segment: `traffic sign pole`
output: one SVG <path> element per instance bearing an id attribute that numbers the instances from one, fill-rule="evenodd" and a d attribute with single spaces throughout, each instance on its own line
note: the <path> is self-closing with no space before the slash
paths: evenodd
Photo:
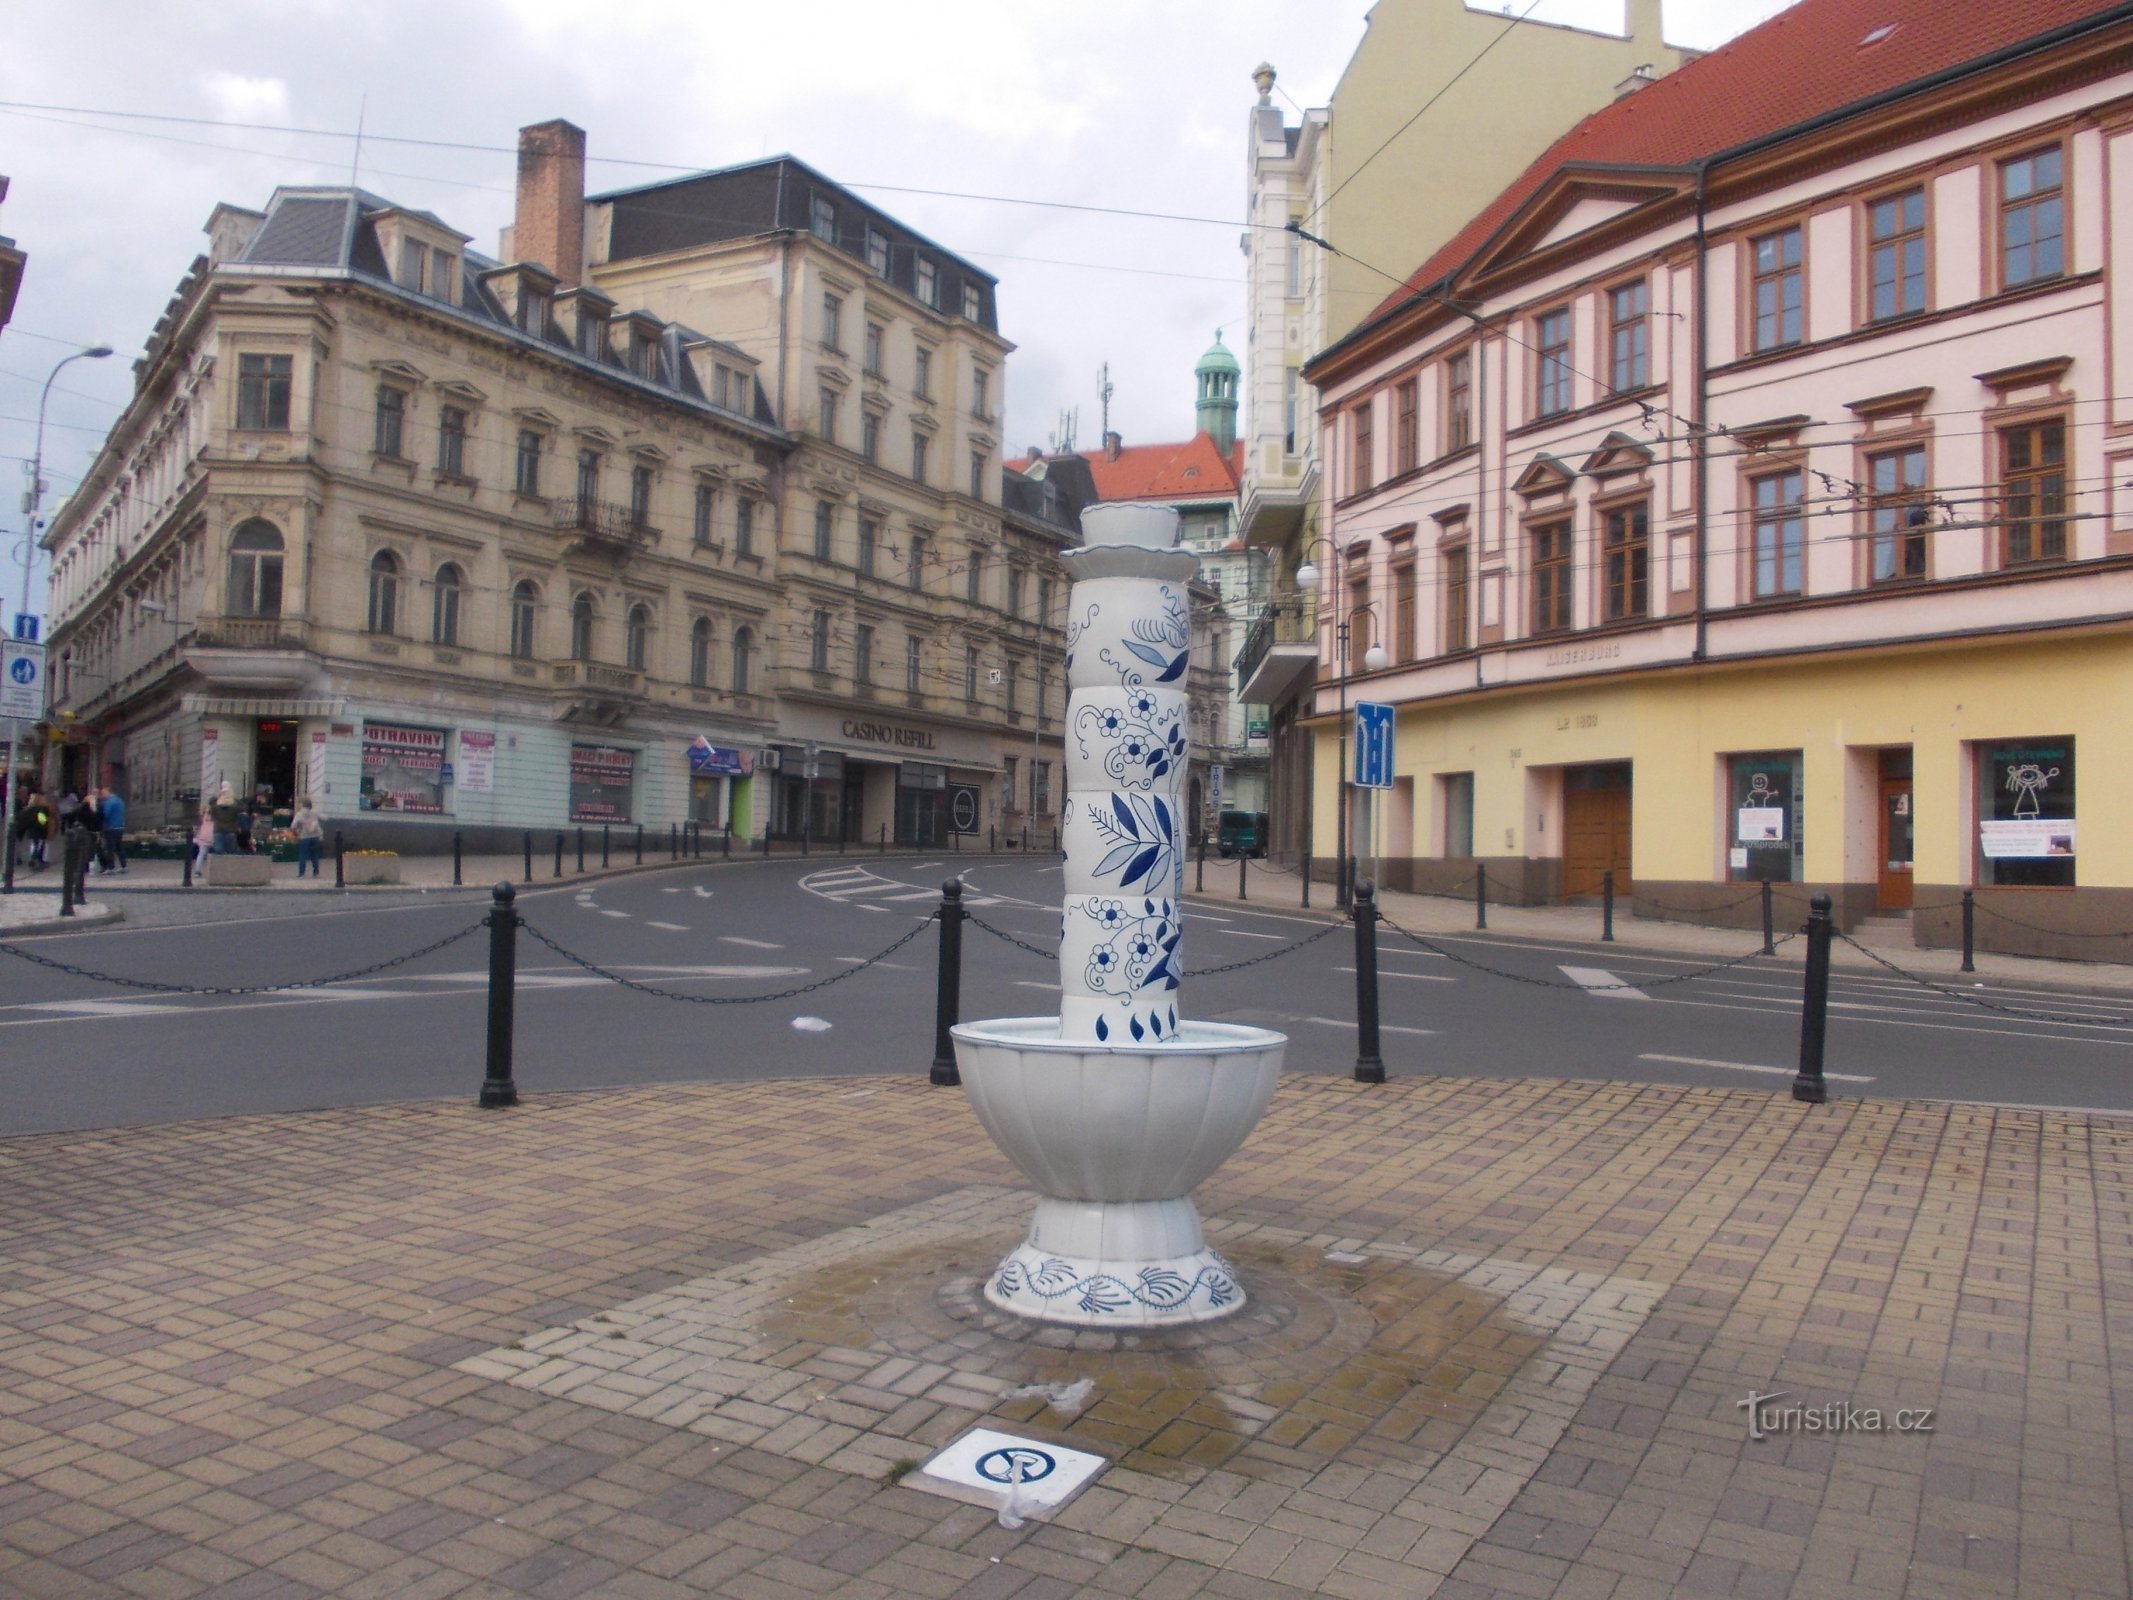
<path id="1" fill-rule="evenodd" d="M 9 748 L 3 803 L 7 825 L 3 831 L 9 853 L 6 872 L 0 881 L 11 893 L 15 820 L 21 801 L 17 775 L 23 760 L 22 736 L 25 724 L 32 724 L 44 714 L 44 645 L 33 640 L 17 639 L 0 643 L 0 716 L 10 728 Z"/>

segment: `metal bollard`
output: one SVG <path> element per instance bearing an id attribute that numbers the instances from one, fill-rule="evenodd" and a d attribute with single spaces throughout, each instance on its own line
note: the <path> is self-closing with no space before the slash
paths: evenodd
<path id="1" fill-rule="evenodd" d="M 1060 853 L 1060 830 L 1056 824 L 1052 829 L 1052 851 L 1055 855 Z"/>
<path id="2" fill-rule="evenodd" d="M 1247 867 L 1250 853 L 1240 848 L 1238 855 L 1239 885 L 1239 898 L 1240 902 L 1248 900 L 1247 883 Z"/>
<path id="3" fill-rule="evenodd" d="M 635 850 L 635 864 L 639 866 L 643 865 L 644 845 L 644 828 L 640 822 L 636 827 Z"/>
<path id="4" fill-rule="evenodd" d="M 4 864 L 0 864 L 0 894 L 12 894 L 14 890 L 15 862 L 18 840 L 13 820 L 10 816 L 0 826 L 0 834 L 4 834 L 5 846 Z M 188 840 L 186 859 L 190 862 L 191 846 Z"/>
<path id="5" fill-rule="evenodd" d="M 78 835 L 73 829 L 64 829 L 61 834 L 60 844 L 61 892 L 59 914 L 62 918 L 74 917 L 75 848 Z"/>
<path id="6" fill-rule="evenodd" d="M 962 884 L 958 878 L 943 883 L 938 956 L 935 1054 L 928 1081 L 937 1086 L 957 1086 L 961 1082 L 954 1056 L 950 1029 L 959 1021 L 961 926 L 966 914 L 961 902 Z"/>
<path id="7" fill-rule="evenodd" d="M 1203 831 L 1199 840 L 1196 862 L 1195 892 L 1204 892 L 1204 873 L 1206 854 L 1206 838 Z"/>
<path id="8" fill-rule="evenodd" d="M 345 872 L 345 836 L 337 830 L 334 837 L 336 874 L 336 888 L 341 889 L 346 887 Z"/>
<path id="9" fill-rule="evenodd" d="M 1763 945 L 1760 954 L 1767 956 L 1775 955 L 1773 916 L 1773 893 L 1771 880 L 1764 878 L 1761 883 L 1761 918 Z"/>
<path id="10" fill-rule="evenodd" d="M 582 874 L 585 870 L 585 837 L 583 828 L 578 826 L 575 830 L 576 858 L 576 871 Z"/>
<path id="11" fill-rule="evenodd" d="M 846 853 L 850 830 L 848 826 L 841 818 L 837 836 L 837 853 L 841 856 Z"/>
<path id="12" fill-rule="evenodd" d="M 886 830 L 886 824 L 882 823 L 879 828 L 878 853 L 885 856 L 887 847 Z"/>
<path id="13" fill-rule="evenodd" d="M 1794 1100 L 1817 1104 L 1826 1102 L 1827 1094 L 1824 1066 L 1832 934 L 1831 897 L 1825 893 L 1812 896 L 1810 916 L 1805 928 L 1807 944 L 1799 1066 L 1792 1090 Z"/>
<path id="14" fill-rule="evenodd" d="M 1602 893 L 1602 911 L 1603 915 L 1602 942 L 1614 942 L 1614 914 L 1615 894 L 1614 875 L 1611 869 L 1603 872 Z"/>
<path id="15" fill-rule="evenodd" d="M 186 889 L 193 887 L 195 846 L 189 838 L 183 848 L 181 886 Z M 13 859 L 10 853 L 10 864 Z"/>
<path id="16" fill-rule="evenodd" d="M 1487 888 L 1485 863 L 1477 861 L 1476 883 L 1476 930 L 1486 931 L 1487 926 Z"/>
<path id="17" fill-rule="evenodd" d="M 601 828 L 600 844 L 601 848 L 601 866 L 603 871 L 609 869 L 611 860 L 610 851 L 611 842 L 610 835 L 610 827 L 604 823 Z"/>
<path id="18" fill-rule="evenodd" d="M 529 884 L 533 882 L 533 843 L 530 830 L 523 833 L 523 881 Z"/>
<path id="19" fill-rule="evenodd" d="M 723 857 L 730 860 L 732 843 L 732 829 L 730 819 L 722 833 L 721 848 Z M 701 838 L 699 834 L 699 849 L 701 844 Z"/>
<path id="20" fill-rule="evenodd" d="M 1352 917 L 1355 924 L 1357 1004 L 1357 1056 L 1353 1080 L 1366 1084 L 1379 1084 L 1386 1081 L 1380 1046 L 1376 927 L 1378 917 L 1374 887 L 1369 880 L 1360 880 L 1353 889 Z"/>
<path id="21" fill-rule="evenodd" d="M 960 853 L 960 839 L 962 835 L 960 831 L 953 831 L 951 834 L 952 853 Z"/>
<path id="22" fill-rule="evenodd" d="M 560 879 L 563 875 L 563 868 L 565 844 L 565 835 L 560 831 L 555 835 L 554 854 L 554 877 Z"/>
<path id="23" fill-rule="evenodd" d="M 811 825 L 803 823 L 800 835 L 801 853 L 804 857 L 810 854 Z"/>
<path id="24" fill-rule="evenodd" d="M 487 1026 L 486 1072 L 478 1103 L 481 1108 L 505 1107 L 519 1103 L 513 1075 L 513 1035 L 515 996 L 515 934 L 520 919 L 514 909 L 515 891 L 509 881 L 498 882 L 492 892 L 492 909 L 486 920 L 490 930 L 489 1000 Z"/>
<path id="25" fill-rule="evenodd" d="M 681 838 L 679 824 L 670 821 L 670 838 L 669 842 L 670 856 L 670 861 L 678 861 L 681 857 Z"/>
<path id="26" fill-rule="evenodd" d="M 1964 973 L 1974 973 L 1974 933 L 1975 903 L 1974 890 L 1965 888 L 1961 898 L 1962 940 L 1962 960 L 1959 970 Z"/>
<path id="27" fill-rule="evenodd" d="M 460 831 L 455 830 L 452 841 L 453 873 L 452 882 L 454 887 L 462 887 L 463 845 L 463 837 Z"/>
<path id="28" fill-rule="evenodd" d="M 1307 849 L 1300 854 L 1301 905 L 1307 910 L 1310 906 L 1310 894 L 1312 871 L 1312 857 Z"/>
<path id="29" fill-rule="evenodd" d="M 988 853 L 995 853 L 997 849 L 996 826 L 989 823 L 987 832 L 988 840 Z"/>

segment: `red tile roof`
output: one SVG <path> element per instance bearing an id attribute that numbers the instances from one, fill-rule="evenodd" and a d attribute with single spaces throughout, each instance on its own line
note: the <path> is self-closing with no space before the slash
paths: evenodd
<path id="1" fill-rule="evenodd" d="M 1078 452 L 1090 467 L 1098 495 L 1102 501 L 1175 501 L 1233 496 L 1240 492 L 1244 447 L 1240 441 L 1225 458 L 1210 435 L 1202 431 L 1188 441 L 1124 447 L 1114 461 L 1101 449 Z M 1031 463 L 1027 457 L 1006 463 L 1011 470 L 1024 471 Z"/>
<path id="2" fill-rule="evenodd" d="M 1540 157 L 1376 309 L 1364 325 L 1459 268 L 1565 165 L 1609 164 L 1679 167 L 1745 145 L 2076 23 L 2112 13 L 2133 16 L 2125 0 L 1804 0 L 1711 53 L 1588 116 Z"/>

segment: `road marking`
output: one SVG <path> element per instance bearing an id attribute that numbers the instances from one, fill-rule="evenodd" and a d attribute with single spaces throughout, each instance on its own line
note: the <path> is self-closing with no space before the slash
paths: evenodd
<path id="1" fill-rule="evenodd" d="M 1280 941 L 1284 939 L 1286 935 L 1265 933 L 1247 930 L 1224 927 L 1220 931 L 1231 936 Z"/>
<path id="2" fill-rule="evenodd" d="M 651 920 L 646 924 L 650 927 L 670 931 L 689 931 L 688 926 L 665 921 Z"/>
<path id="3" fill-rule="evenodd" d="M 682 892 L 680 886 L 667 886 L 662 888 L 662 893 L 673 894 L 678 894 Z"/>
<path id="4" fill-rule="evenodd" d="M 1034 980 L 1016 980 L 1013 986 L 1058 992 L 1061 986 L 1058 982 L 1046 982 Z"/>
<path id="5" fill-rule="evenodd" d="M 1640 1061 L 1790 1077 L 1796 1076 L 1794 1069 L 1757 1064 L 1741 1063 L 1712 1059 L 1652 1053 L 1638 1055 Z M 1872 1076 L 1825 1072 L 1824 1076 L 1830 1080 L 1859 1083 L 1870 1083 L 1876 1080 Z"/>
<path id="6" fill-rule="evenodd" d="M 1457 982 L 1456 978 L 1447 975 L 1412 973 L 1381 969 L 1379 974 L 1380 978 L 1391 978 L 1409 981 L 1429 981 L 1450 983 Z M 1337 966 L 1333 971 L 1351 975 L 1355 974 L 1356 968 L 1352 966 Z"/>
<path id="7" fill-rule="evenodd" d="M 691 892 L 699 898 L 708 899 L 713 897 L 714 891 L 700 885 L 692 886 Z"/>
<path id="8" fill-rule="evenodd" d="M 882 960 L 871 963 L 885 970 L 904 971 L 915 971 L 919 969 L 906 964 Z M 869 965 L 869 958 L 846 956 L 838 956 L 833 958 L 838 963 L 854 967 Z"/>
<path id="9" fill-rule="evenodd" d="M 626 911 L 607 908 L 599 908 L 602 915 L 607 917 L 625 919 L 629 918 L 632 914 Z"/>
<path id="10" fill-rule="evenodd" d="M 720 936 L 720 941 L 753 949 L 777 950 L 785 947 L 780 943 L 739 936 Z"/>
<path id="11" fill-rule="evenodd" d="M 1437 1030 L 1381 1023 L 1379 1025 L 1380 1032 L 1385 1032 L 1418 1036 L 1433 1036 Z M 1352 1030 L 1357 1026 L 1353 1019 L 1338 1019 L 1318 1017 L 1306 1017 L 1297 1020 L 1313 1024 Z"/>
<path id="12" fill-rule="evenodd" d="M 96 1000 L 22 1003 L 10 1009 L 82 1016 L 119 1016 L 183 1010 L 188 1008 L 171 1004 L 137 999 Z"/>
<path id="13" fill-rule="evenodd" d="M 1623 984 L 1610 972 L 1603 969 L 1564 965 L 1557 969 L 1582 988 L 1601 997 L 1640 1000 L 1651 1000 L 1650 996 L 1640 989 Z"/>

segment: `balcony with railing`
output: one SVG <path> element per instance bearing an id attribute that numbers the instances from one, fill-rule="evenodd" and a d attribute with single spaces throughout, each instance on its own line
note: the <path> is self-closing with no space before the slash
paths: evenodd
<path id="1" fill-rule="evenodd" d="M 654 535 L 646 519 L 631 506 L 592 499 L 573 498 L 556 502 L 555 528 L 571 536 L 577 548 L 590 553 L 603 553 L 620 558 L 636 552 Z"/>
<path id="2" fill-rule="evenodd" d="M 293 688 L 309 681 L 314 671 L 306 650 L 307 632 L 304 622 L 286 617 L 225 616 L 205 615 L 192 624 L 189 635 L 181 640 L 187 665 L 208 682 L 255 688 Z"/>
<path id="3" fill-rule="evenodd" d="M 1236 658 L 1238 700 L 1250 705 L 1275 705 L 1285 698 L 1313 673 L 1318 654 L 1313 606 L 1303 599 L 1293 598 L 1275 602 L 1250 626 Z"/>

